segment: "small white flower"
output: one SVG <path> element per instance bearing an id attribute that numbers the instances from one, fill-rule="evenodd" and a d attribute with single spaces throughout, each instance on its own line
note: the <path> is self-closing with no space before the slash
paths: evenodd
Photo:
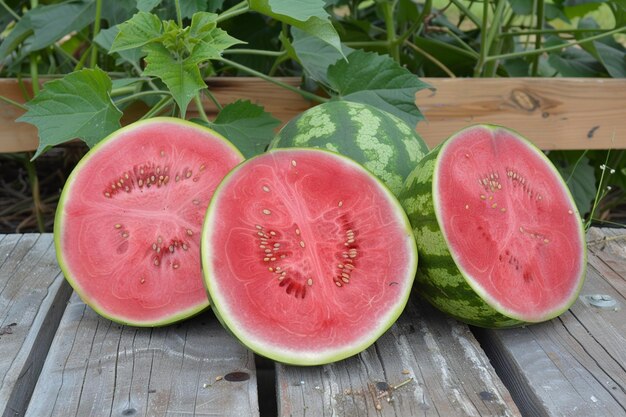
<path id="1" fill-rule="evenodd" d="M 606 169 L 606 165 L 605 164 L 601 164 L 603 165 L 600 165 L 600 169 L 604 171 Z"/>
<path id="2" fill-rule="evenodd" d="M 611 169 L 610 172 L 610 174 L 614 174 L 615 173 L 615 169 Z"/>
<path id="3" fill-rule="evenodd" d="M 612 188 L 610 185 L 606 187 L 607 191 L 613 190 L 612 189 Z"/>

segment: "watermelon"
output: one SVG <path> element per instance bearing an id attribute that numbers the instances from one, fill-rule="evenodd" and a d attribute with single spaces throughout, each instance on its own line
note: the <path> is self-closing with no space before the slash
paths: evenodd
<path id="1" fill-rule="evenodd" d="M 202 278 L 200 256 L 200 232 L 205 213 L 214 190 L 227 172 L 243 160 L 242 155 L 230 142 L 211 130 L 189 122 L 172 118 L 155 118 L 131 124 L 115 132 L 94 146 L 75 167 L 64 186 L 56 213 L 54 233 L 57 258 L 65 277 L 84 302 L 103 316 L 120 323 L 138 326 L 152 326 L 163 325 L 186 318 L 208 307 L 208 299 Z"/>
<path id="2" fill-rule="evenodd" d="M 364 166 L 380 179 L 397 196 L 402 189 L 403 183 L 417 163 L 429 150 L 419 135 L 406 123 L 394 115 L 369 105 L 346 101 L 331 101 L 316 106 L 304 112 L 286 124 L 270 144 L 270 148 L 313 147 L 333 151 L 349 157 Z"/>
<path id="3" fill-rule="evenodd" d="M 202 236 L 202 261 L 205 279 L 213 310 L 224 325 L 245 345 L 260 355 L 285 363 L 304 365 L 324 364 L 356 354 L 372 344 L 398 317 L 406 304 L 414 279 L 417 262 L 415 241 L 407 218 L 398 201 L 384 185 L 360 165 L 345 156 L 323 150 L 290 148 L 273 150 L 248 160 L 230 172 L 216 190 L 208 209 Z"/>
<path id="4" fill-rule="evenodd" d="M 466 323 L 488 328 L 509 327 L 549 320 L 564 312 L 576 299 L 585 275 L 586 249 L 580 216 L 566 185 L 545 155 L 517 133 L 499 126 L 477 125 L 462 130 L 434 149 L 422 159 L 407 180 L 400 199 L 409 217 L 417 240 L 420 257 L 420 266 L 416 282 L 419 293 L 436 307 Z"/>

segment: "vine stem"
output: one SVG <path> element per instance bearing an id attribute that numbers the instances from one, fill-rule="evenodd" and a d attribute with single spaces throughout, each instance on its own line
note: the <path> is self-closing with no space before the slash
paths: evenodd
<path id="1" fill-rule="evenodd" d="M 235 5 L 229 9 L 223 12 L 217 17 L 216 22 L 219 23 L 221 22 L 245 13 L 249 10 L 248 2 L 245 0 Z"/>
<path id="2" fill-rule="evenodd" d="M 579 40 L 568 42 L 558 45 L 532 50 L 509 53 L 497 55 L 493 55 L 486 57 L 485 61 L 523 57 L 548 52 L 560 50 L 565 48 L 590 42 L 609 36 L 626 31 L 626 26 L 620 27 L 604 33 Z"/>
<path id="3" fill-rule="evenodd" d="M 128 96 L 119 99 L 115 101 L 115 104 L 121 104 L 135 100 L 138 98 L 146 96 L 154 95 L 158 95 L 171 96 L 171 94 L 169 91 L 159 90 L 153 91 L 155 90 L 150 90 L 148 91 L 144 91 L 132 94 Z"/>
<path id="4" fill-rule="evenodd" d="M 268 56 L 279 57 L 284 55 L 287 53 L 284 51 L 276 51 L 258 50 L 252 49 L 238 48 L 236 49 L 230 49 L 222 51 L 222 55 L 235 54 L 242 54 L 257 55 Z"/>
<path id="5" fill-rule="evenodd" d="M 6 103 L 14 106 L 22 110 L 27 111 L 28 109 L 26 106 L 7 97 L 0 95 L 0 101 L 2 101 Z"/>
<path id="6" fill-rule="evenodd" d="M 19 15 L 17 14 L 6 4 L 4 0 L 0 0 L 0 5 L 1 5 L 18 21 L 21 19 Z"/>
<path id="7" fill-rule="evenodd" d="M 387 39 L 387 43 L 389 50 L 390 55 L 396 62 L 400 63 L 400 50 L 399 45 L 397 42 L 396 31 L 394 17 L 394 9 L 397 1 L 393 1 L 388 1 L 383 3 L 383 12 L 386 31 Z"/>
<path id="8" fill-rule="evenodd" d="M 197 110 L 202 120 L 207 123 L 210 123 L 205 111 L 200 97 L 200 93 L 198 92 L 194 97 L 195 105 L 196 103 Z"/>
<path id="9" fill-rule="evenodd" d="M 169 105 L 170 105 L 173 100 L 172 96 L 167 96 L 162 99 L 153 107 L 139 119 L 143 120 L 152 117 L 157 114 Z"/>
<path id="10" fill-rule="evenodd" d="M 487 48 L 488 30 L 489 4 L 489 0 L 483 0 L 483 8 L 482 21 L 480 27 L 480 46 L 479 57 L 478 61 L 474 70 L 474 77 L 480 77 L 483 71 L 483 67 L 486 61 L 487 55 L 488 53 Z"/>
<path id="11" fill-rule="evenodd" d="M 545 9 L 544 4 L 544 0 L 537 0 L 537 6 L 536 11 L 537 21 L 536 26 L 537 30 L 543 29 L 544 11 Z M 531 76 L 537 76 L 539 67 L 539 55 L 535 55 L 533 58 L 531 73 Z M 541 49 L 542 43 L 542 35 L 538 34 L 535 38 L 535 50 Z"/>
<path id="12" fill-rule="evenodd" d="M 45 233 L 45 226 L 41 201 L 39 182 L 34 162 L 32 161 L 30 157 L 25 157 L 24 163 L 27 173 L 29 181 L 31 188 L 31 193 L 33 200 L 33 208 L 34 214 L 36 218 L 38 229 L 40 233 Z"/>
<path id="13" fill-rule="evenodd" d="M 92 41 L 97 36 L 100 30 L 100 26 L 102 6 L 102 0 L 96 0 L 96 10 L 93 30 Z M 97 64 L 98 49 L 95 45 L 95 43 L 91 43 L 93 47 L 91 51 L 90 64 L 90 68 L 95 68 Z"/>
<path id="14" fill-rule="evenodd" d="M 254 76 L 261 78 L 267 81 L 277 85 L 288 90 L 296 93 L 307 99 L 315 101 L 321 103 L 330 101 L 329 99 L 292 86 L 269 76 L 233 61 L 232 61 L 222 57 L 217 59 L 218 61 L 222 62 L 227 65 L 231 66 L 247 73 Z"/>
<path id="15" fill-rule="evenodd" d="M 183 27 L 182 18 L 182 14 L 180 4 L 180 0 L 175 0 L 175 7 L 176 11 L 177 21 L 179 28 L 181 28 Z"/>

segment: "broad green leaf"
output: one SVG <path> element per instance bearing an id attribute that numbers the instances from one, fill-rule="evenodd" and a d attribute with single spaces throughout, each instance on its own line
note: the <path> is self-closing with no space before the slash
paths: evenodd
<path id="1" fill-rule="evenodd" d="M 30 17 L 34 33 L 31 48 L 33 50 L 40 50 L 52 44 L 66 35 L 82 29 L 93 22 L 95 15 L 95 0 L 84 0 L 54 4 L 47 6 L 40 6 L 29 12 Z"/>
<path id="2" fill-rule="evenodd" d="M 249 101 L 239 100 L 224 107 L 213 122 L 209 126 L 230 140 L 242 153 L 247 158 L 263 153 L 267 146 L 274 136 L 276 127 L 281 123 L 276 119 L 261 106 L 254 104 Z"/>
<path id="3" fill-rule="evenodd" d="M 175 57 L 169 50 L 159 43 L 152 43 L 143 48 L 148 52 L 145 58 L 147 65 L 144 71 L 144 75 L 155 76 L 161 79 L 167 86 L 180 109 L 183 116 L 186 112 L 187 106 L 199 90 L 206 87 L 199 70 L 197 63 L 190 59 L 183 59 L 179 57 Z"/>
<path id="4" fill-rule="evenodd" d="M 336 50 L 342 53 L 341 45 L 339 36 L 329 19 L 329 16 L 325 10 L 323 0 L 249 0 L 249 4 L 251 9 L 259 12 L 282 22 L 289 24 L 317 37 L 326 43 L 330 45 Z"/>
<path id="5" fill-rule="evenodd" d="M 416 92 L 430 86 L 419 79 L 388 56 L 382 56 L 374 53 L 358 50 L 348 55 L 347 61 L 341 60 L 329 67 L 327 76 L 331 86 L 342 99 L 369 104 L 396 115 L 413 127 L 424 118 L 415 104 L 415 96 Z"/>
<path id="6" fill-rule="evenodd" d="M 592 56 L 584 50 L 577 48 L 568 48 L 562 52 L 550 54 L 548 60 L 551 66 L 557 70 L 560 76 L 567 77 L 600 77 L 604 75 L 604 70 L 601 64 Z"/>
<path id="7" fill-rule="evenodd" d="M 195 14 L 199 12 L 203 12 L 207 10 L 207 0 L 181 0 L 180 3 L 181 10 L 181 14 L 183 18 L 191 18 Z"/>
<path id="8" fill-rule="evenodd" d="M 153 10 L 153 9 L 161 4 L 162 0 L 137 0 L 137 9 L 142 12 L 149 12 Z"/>
<path id="9" fill-rule="evenodd" d="M 117 25 L 110 28 L 100 30 L 99 34 L 94 38 L 94 42 L 106 51 L 110 51 L 111 48 L 116 37 L 119 32 L 119 28 Z M 141 48 L 135 48 L 131 49 L 127 49 L 116 52 L 119 56 L 121 61 L 125 61 L 131 63 L 138 63 L 141 58 L 144 54 L 141 52 Z"/>
<path id="10" fill-rule="evenodd" d="M 27 38 L 33 34 L 33 29 L 29 14 L 25 14 L 16 24 L 6 38 L 0 44 L 0 61 L 1 61 L 12 52 Z"/>
<path id="11" fill-rule="evenodd" d="M 129 20 L 119 25 L 119 32 L 110 48 L 110 52 L 117 52 L 141 47 L 149 43 L 160 39 L 163 33 L 162 21 L 156 16 L 150 13 L 142 12 L 138 12 Z"/>
<path id="12" fill-rule="evenodd" d="M 589 42 L 582 45 L 582 48 L 591 54 L 602 63 L 611 77 L 616 78 L 626 78 L 626 49 L 612 37 L 607 37 L 597 41 Z M 586 18 L 579 21 L 578 27 L 588 29 L 600 29 L 600 26 L 592 19 Z M 590 33 L 588 34 L 577 34 L 576 39 L 581 40 L 594 34 Z"/>
<path id="13" fill-rule="evenodd" d="M 291 24 L 292 21 L 306 22 L 310 17 L 316 17 L 322 19 L 328 19 L 328 15 L 324 8 L 325 4 L 323 0 L 249 0 L 249 4 L 251 9 L 286 22 Z"/>
<path id="14" fill-rule="evenodd" d="M 564 152 L 559 151 L 555 152 L 550 152 L 548 155 L 563 178 L 571 192 L 579 212 L 583 215 L 590 211 L 596 192 L 596 183 L 595 179 L 594 168 L 590 165 L 589 160 L 586 156 L 581 156 L 574 161 Z"/>
<path id="15" fill-rule="evenodd" d="M 343 55 L 334 48 L 317 37 L 311 35 L 297 28 L 292 28 L 291 32 L 293 39 L 292 46 L 299 61 L 308 75 L 313 79 L 328 86 L 329 84 L 327 77 L 327 73 L 328 67 L 352 52 L 352 49 L 342 44 Z"/>
<path id="16" fill-rule="evenodd" d="M 101 12 L 101 17 L 109 23 L 109 27 L 119 24 L 128 20 L 137 12 L 135 1 L 109 1 L 104 3 Z"/>
<path id="17" fill-rule="evenodd" d="M 77 138 L 83 139 L 90 147 L 112 132 L 120 128 L 120 119 L 122 114 L 112 102 L 110 96 L 112 85 L 111 80 L 105 72 L 97 68 L 81 70 L 70 74 L 61 79 L 50 81 L 45 84 L 43 90 L 33 99 L 26 104 L 27 112 L 17 120 L 30 123 L 37 127 L 39 132 L 39 146 L 34 157 L 38 156 L 52 146 Z"/>

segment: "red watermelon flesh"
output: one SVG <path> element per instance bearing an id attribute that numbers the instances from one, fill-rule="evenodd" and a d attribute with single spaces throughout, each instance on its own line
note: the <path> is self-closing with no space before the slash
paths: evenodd
<path id="1" fill-rule="evenodd" d="M 570 305 L 580 286 L 586 258 L 581 255 L 585 244 L 578 213 L 568 192 L 559 175 L 541 152 L 505 129 L 474 128 L 466 130 L 443 149 L 434 177 L 433 190 L 437 196 L 435 203 L 443 233 L 448 243 L 452 256 L 474 290 L 498 310 L 528 322 L 540 321 L 555 311 L 562 311 Z"/>
<path id="2" fill-rule="evenodd" d="M 354 161 L 327 151 L 295 148 L 272 151 L 247 161 L 228 175 L 216 192 L 209 208 L 204 227 L 202 246 L 204 272 L 213 308 L 224 324 L 247 346 L 264 356 L 287 363 L 311 365 L 338 360 L 359 352 L 374 342 L 396 319 L 406 304 L 415 273 L 417 258 L 414 239 L 405 214 L 392 194 L 374 177 Z"/>
<path id="3" fill-rule="evenodd" d="M 141 326 L 161 325 L 187 317 L 207 307 L 208 301 L 201 276 L 200 251 L 200 231 L 208 203 L 216 187 L 230 169 L 242 161 L 243 157 L 228 141 L 206 128 L 174 118 L 156 118 L 130 125 L 114 133 L 94 147 L 81 161 L 69 177 L 62 194 L 55 221 L 55 237 L 58 259 L 67 279 L 84 301 L 101 314 L 115 321 Z"/>

